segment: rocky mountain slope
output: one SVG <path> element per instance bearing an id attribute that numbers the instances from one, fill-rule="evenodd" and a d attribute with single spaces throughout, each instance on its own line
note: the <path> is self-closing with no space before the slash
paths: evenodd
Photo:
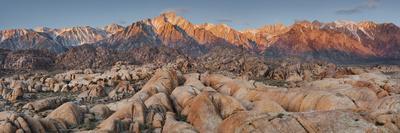
<path id="1" fill-rule="evenodd" d="M 295 23 L 288 32 L 279 36 L 279 37 L 265 52 L 270 55 L 295 55 L 307 58 L 320 58 L 332 61 L 344 61 L 348 58 L 348 62 L 359 60 L 364 60 L 377 58 L 398 59 L 398 55 L 393 54 L 399 51 L 398 48 L 399 44 L 398 39 L 399 28 L 393 24 L 376 24 L 372 22 L 362 22 L 358 23 L 343 21 L 339 21 L 331 23 L 311 22 L 305 21 Z"/>
<path id="2" fill-rule="evenodd" d="M 87 26 L 85 27 L 78 27 L 68 28 L 57 30 L 57 34 L 56 38 L 55 38 L 57 42 L 64 46 L 78 46 L 78 45 L 94 43 L 104 39 L 107 37 L 108 33 L 102 30 L 97 29 Z"/>
<path id="3" fill-rule="evenodd" d="M 36 49 L 47 49 L 54 52 L 62 52 L 66 50 L 66 48 L 62 45 L 58 43 L 54 40 L 52 38 L 49 34 L 45 34 L 28 29 L 14 29 L 10 30 L 6 30 L 0 31 L 0 48 L 12 50 Z"/>
<path id="4" fill-rule="evenodd" d="M 109 25 L 108 25 L 102 28 L 103 30 L 111 35 L 116 33 L 125 29 L 126 28 L 122 26 L 114 23 Z"/>
<path id="5" fill-rule="evenodd" d="M 127 50 L 148 45 L 152 47 L 164 46 L 182 51 L 185 55 L 196 57 L 206 54 L 211 49 L 217 46 L 233 46 L 240 49 L 244 48 L 249 51 L 275 58 L 293 56 L 306 59 L 320 59 L 330 61 L 337 63 L 345 63 L 363 61 L 386 60 L 399 60 L 400 28 L 394 24 L 388 23 L 379 24 L 372 22 L 364 22 L 338 21 L 326 23 L 318 22 L 301 21 L 289 26 L 285 26 L 281 24 L 267 25 L 257 29 L 238 31 L 224 24 L 194 24 L 182 17 L 172 12 L 167 12 L 155 17 L 135 22 L 128 26 L 124 27 L 114 24 L 109 25 L 102 28 L 82 27 L 78 27 L 59 29 L 41 28 L 34 30 L 23 29 L 7 30 L 1 31 L 0 36 L 1 37 L 0 46 L 2 48 L 13 50 L 30 49 L 47 49 L 53 52 L 59 53 L 68 50 L 65 48 L 75 47 L 84 44 L 90 44 L 109 48 L 112 50 Z"/>

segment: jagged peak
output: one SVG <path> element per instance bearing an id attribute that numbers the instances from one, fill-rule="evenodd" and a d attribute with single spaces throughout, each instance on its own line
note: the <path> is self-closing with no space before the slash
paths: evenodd
<path id="1" fill-rule="evenodd" d="M 33 30 L 37 32 L 48 32 L 54 29 L 47 27 L 35 27 Z"/>
<path id="2" fill-rule="evenodd" d="M 377 23 L 370 21 L 362 21 L 356 24 L 359 26 L 365 28 L 375 27 L 377 24 Z"/>
<path id="3" fill-rule="evenodd" d="M 191 24 L 190 22 L 183 17 L 182 16 L 178 16 L 175 12 L 171 11 L 166 11 L 168 12 L 165 12 L 158 16 L 152 19 L 152 22 L 154 26 L 158 27 L 165 23 L 171 23 L 171 24 L 180 26 L 181 25 Z"/>
<path id="4" fill-rule="evenodd" d="M 223 23 L 215 24 L 209 23 L 205 23 L 198 26 L 207 30 L 214 29 L 225 30 L 229 30 L 227 31 L 231 30 L 235 30 L 234 29 L 227 25 Z"/>
<path id="5" fill-rule="evenodd" d="M 257 29 L 250 28 L 248 29 L 244 29 L 238 32 L 244 33 L 248 33 L 255 34 L 260 31 Z"/>
<path id="6" fill-rule="evenodd" d="M 11 35 L 24 35 L 30 32 L 35 32 L 34 30 L 30 29 L 21 28 L 19 29 L 11 29 L 1 30 L 0 32 L 0 36 Z"/>
<path id="7" fill-rule="evenodd" d="M 220 23 L 216 25 L 216 27 L 228 29 L 233 29 L 231 27 L 226 24 L 222 23 Z"/>
<path id="8" fill-rule="evenodd" d="M 153 35 L 155 35 L 153 27 L 151 25 L 151 20 L 149 19 L 143 19 L 145 20 L 138 21 L 133 23 L 129 26 L 125 28 L 125 34 L 133 34 L 131 33 L 136 34 L 138 32 L 142 32 L 147 33 Z"/>
<path id="9" fill-rule="evenodd" d="M 265 25 L 258 29 L 263 29 L 278 28 L 286 28 L 287 26 L 285 24 L 281 23 L 277 23 L 273 24 L 269 24 Z"/>
<path id="10" fill-rule="evenodd" d="M 281 23 L 276 23 L 274 24 L 269 24 L 265 25 L 260 28 L 256 29 L 257 32 L 272 33 L 280 33 L 284 31 L 287 31 L 289 29 L 285 24 Z"/>
<path id="11" fill-rule="evenodd" d="M 325 22 L 322 26 L 323 29 L 329 29 L 344 28 L 351 30 L 355 30 L 358 29 L 357 23 L 353 21 L 345 20 L 337 20 L 332 22 L 326 23 Z"/>
<path id="12" fill-rule="evenodd" d="M 103 30 L 110 34 L 115 34 L 117 32 L 124 30 L 125 27 L 117 24 L 116 23 L 112 23 L 112 24 L 107 25 L 102 28 L 102 30 Z"/>
<path id="13" fill-rule="evenodd" d="M 168 11 L 161 13 L 160 17 L 161 16 L 162 16 L 166 18 L 169 18 L 173 19 L 177 17 L 177 16 L 176 12 L 172 11 Z"/>
<path id="14" fill-rule="evenodd" d="M 321 22 L 315 21 L 311 22 L 307 20 L 301 20 L 299 21 L 295 21 L 295 22 L 291 27 L 291 29 L 295 29 L 293 30 L 300 29 L 305 29 L 303 28 L 310 29 L 318 29 L 324 25 L 325 24 L 319 23 Z"/>
<path id="15" fill-rule="evenodd" d="M 98 29 L 88 26 L 74 26 L 76 27 L 72 27 L 59 29 L 60 33 L 65 32 L 71 31 L 84 30 L 94 30 L 94 31 L 98 30 Z"/>
<path id="16" fill-rule="evenodd" d="M 215 24 L 209 23 L 203 23 L 205 24 L 201 24 L 197 26 L 203 28 L 207 30 L 212 28 L 216 25 Z"/>
<path id="17" fill-rule="evenodd" d="M 0 30 L 0 42 L 10 38 L 16 38 L 26 35 L 31 34 L 35 36 L 40 36 L 37 32 L 32 29 L 29 29 L 21 28 L 19 29 L 12 29 Z"/>
<path id="18" fill-rule="evenodd" d="M 335 24 L 339 26 L 354 25 L 358 24 L 357 23 L 353 21 L 347 20 L 337 20 L 333 22 Z"/>
<path id="19" fill-rule="evenodd" d="M 17 29 L 9 29 L 1 30 L 2 32 L 6 32 L 17 31 L 15 32 L 19 31 L 21 32 L 22 31 L 34 31 L 31 29 L 23 28 L 19 28 Z"/>
<path id="20" fill-rule="evenodd" d="M 125 27 L 115 23 L 110 23 L 112 24 L 109 24 L 103 27 L 103 29 L 112 28 L 120 28 Z"/>

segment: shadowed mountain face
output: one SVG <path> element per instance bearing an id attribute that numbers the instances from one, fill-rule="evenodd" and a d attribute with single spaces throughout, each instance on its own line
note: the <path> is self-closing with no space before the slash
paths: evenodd
<path id="1" fill-rule="evenodd" d="M 143 64 L 150 63 L 161 64 L 174 61 L 179 58 L 185 58 L 182 53 L 180 53 L 174 49 L 169 48 L 164 46 L 146 46 L 148 45 L 132 48 L 128 51 L 113 50 L 102 46 L 98 47 L 91 45 L 86 44 L 81 46 L 75 47 L 64 53 L 59 55 L 55 62 L 56 62 L 58 68 L 65 69 L 73 69 L 96 68 L 102 68 L 111 66 L 118 62 L 124 62 L 130 64 Z"/>
<path id="2" fill-rule="evenodd" d="M 71 54 L 76 52 L 74 47 L 79 47 L 84 44 L 92 45 L 93 49 L 87 49 L 87 53 L 96 53 L 96 50 L 105 49 L 102 51 L 129 51 L 146 47 L 161 49 L 166 48 L 173 49 L 184 56 L 198 57 L 206 54 L 216 47 L 228 47 L 232 46 L 241 49 L 243 48 L 247 50 L 258 54 L 276 58 L 293 56 L 305 59 L 320 59 L 338 63 L 352 63 L 364 61 L 379 60 L 400 60 L 400 28 L 391 23 L 377 24 L 373 22 L 362 22 L 358 23 L 347 21 L 337 21 L 328 23 L 301 21 L 289 26 L 285 26 L 281 24 L 267 25 L 260 28 L 241 31 L 236 30 L 224 24 L 194 24 L 182 17 L 171 12 L 167 12 L 151 19 L 142 20 L 125 27 L 114 24 L 108 25 L 103 28 L 81 27 L 76 27 L 59 29 L 39 28 L 34 30 L 26 29 L 16 29 L 0 31 L 0 48 L 8 49 L 13 51 L 17 50 L 32 49 L 46 49 L 57 54 L 68 52 L 65 55 Z"/>

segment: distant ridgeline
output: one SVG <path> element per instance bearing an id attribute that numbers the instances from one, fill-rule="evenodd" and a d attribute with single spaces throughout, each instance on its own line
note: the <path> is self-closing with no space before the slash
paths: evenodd
<path id="1" fill-rule="evenodd" d="M 285 26 L 281 24 L 267 25 L 257 29 L 252 29 L 240 31 L 234 29 L 224 24 L 194 24 L 172 12 L 168 12 L 156 17 L 135 22 L 126 27 L 115 24 L 108 25 L 102 28 L 93 28 L 89 26 L 57 29 L 46 28 L 26 29 L 13 29 L 0 31 L 0 48 L 5 49 L 1 55 L 5 55 L 6 51 L 11 52 L 11 51 L 31 49 L 47 50 L 52 53 L 65 57 L 71 58 L 75 56 L 110 56 L 108 57 L 97 57 L 96 60 L 108 58 L 114 58 L 123 59 L 126 54 L 145 54 L 146 50 L 138 50 L 145 49 L 150 52 L 157 49 L 157 55 L 166 52 L 164 56 L 171 56 L 171 50 L 173 54 L 180 54 L 190 57 L 199 57 L 209 52 L 216 47 L 225 47 L 236 48 L 271 58 L 281 58 L 294 57 L 306 60 L 323 60 L 338 63 L 367 63 L 371 62 L 380 63 L 392 63 L 400 60 L 400 28 L 392 23 L 387 23 L 377 24 L 373 22 L 361 22 L 357 23 L 348 21 L 338 21 L 327 23 L 303 21 L 297 22 L 290 26 Z M 80 63 L 91 62 L 85 58 L 75 57 L 79 59 Z M 140 58 L 136 58 L 140 63 Z M 86 47 L 84 44 L 91 45 Z M 82 54 L 75 55 L 77 52 Z M 99 64 L 90 64 L 90 66 Z M 138 51 L 134 53 L 131 51 Z"/>

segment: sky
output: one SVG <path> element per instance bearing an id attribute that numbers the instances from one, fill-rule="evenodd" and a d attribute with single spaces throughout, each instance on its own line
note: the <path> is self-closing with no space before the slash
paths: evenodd
<path id="1" fill-rule="evenodd" d="M 163 12 L 170 11 L 174 11 L 179 15 L 184 17 L 193 23 L 198 24 L 207 22 L 212 23 L 224 23 L 239 30 L 251 28 L 257 28 L 267 24 L 282 23 L 288 25 L 292 24 L 298 20 L 307 20 L 311 21 L 316 20 L 323 22 L 329 22 L 337 20 L 363 21 L 370 20 L 380 23 L 391 22 L 400 25 L 400 0 L 200 0 L 99 0 L 0 0 L 0 30 L 6 29 L 43 27 L 57 28 L 79 26 L 84 26 L 101 27 L 111 23 L 115 23 L 126 26 L 136 21 L 157 16 Z"/>

